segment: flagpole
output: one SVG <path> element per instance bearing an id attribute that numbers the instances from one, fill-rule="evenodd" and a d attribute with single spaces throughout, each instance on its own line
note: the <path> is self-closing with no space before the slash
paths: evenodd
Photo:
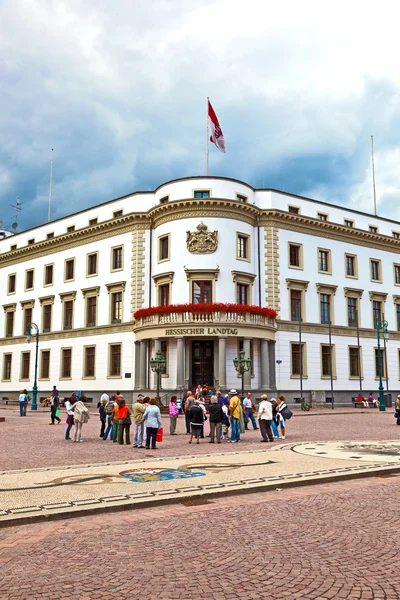
<path id="1" fill-rule="evenodd" d="M 208 125 L 208 113 L 209 101 L 209 97 L 207 97 L 207 103 L 206 122 L 206 175 L 208 178 L 208 173 L 209 153 L 209 143 L 208 136 L 209 138 Z"/>
<path id="2" fill-rule="evenodd" d="M 372 168 L 373 184 L 373 188 L 374 208 L 374 215 L 377 216 L 376 194 L 375 176 L 374 159 L 374 152 L 373 139 L 373 135 L 371 135 L 371 144 L 372 164 Z"/>

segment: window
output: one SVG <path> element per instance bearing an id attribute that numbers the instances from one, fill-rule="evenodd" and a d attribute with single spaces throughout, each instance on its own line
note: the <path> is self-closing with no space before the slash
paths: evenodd
<path id="1" fill-rule="evenodd" d="M 291 320 L 294 321 L 299 321 L 302 317 L 302 290 L 290 290 L 290 298 Z"/>
<path id="2" fill-rule="evenodd" d="M 400 304 L 396 304 L 396 317 L 397 331 L 400 331 Z"/>
<path id="3" fill-rule="evenodd" d="M 304 378 L 306 370 L 305 365 L 305 352 L 304 343 L 301 344 L 297 343 L 291 343 L 291 377 L 299 377 L 301 373 Z"/>
<path id="4" fill-rule="evenodd" d="M 71 371 L 72 353 L 72 349 L 70 348 L 65 348 L 61 350 L 61 378 L 71 378 Z"/>
<path id="5" fill-rule="evenodd" d="M 356 278 L 357 276 L 357 271 L 356 256 L 347 254 L 345 255 L 346 275 L 348 277 L 352 277 Z"/>
<path id="6" fill-rule="evenodd" d="M 300 208 L 295 206 L 290 206 L 289 204 L 288 208 L 288 212 L 294 214 L 300 214 Z"/>
<path id="7" fill-rule="evenodd" d="M 72 226 L 68 226 L 66 231 L 68 232 L 66 233 L 74 232 L 75 230 L 75 225 L 70 225 Z"/>
<path id="8" fill-rule="evenodd" d="M 359 378 L 360 374 L 361 358 L 359 352 L 360 351 L 359 347 L 349 347 L 349 374 L 350 378 Z"/>
<path id="9" fill-rule="evenodd" d="M 331 319 L 330 310 L 331 296 L 328 294 L 321 293 L 320 296 L 320 320 L 321 324 L 329 324 L 329 323 Z"/>
<path id="10" fill-rule="evenodd" d="M 111 344 L 109 347 L 109 375 L 112 377 L 121 377 L 121 344 Z"/>
<path id="11" fill-rule="evenodd" d="M 374 348 L 375 354 L 375 378 L 378 379 L 380 374 L 379 363 L 380 362 L 381 363 L 382 375 L 382 379 L 386 379 L 387 375 L 386 374 L 386 364 L 387 366 L 386 357 L 386 351 L 385 349 L 381 347 L 380 349 L 381 361 L 379 361 L 379 357 L 378 348 Z"/>
<path id="12" fill-rule="evenodd" d="M 49 232 L 51 233 L 47 233 L 47 239 L 53 239 L 54 237 L 54 232 Z"/>
<path id="13" fill-rule="evenodd" d="M 376 330 L 378 324 L 382 319 L 382 303 L 383 302 L 374 300 L 372 303 L 373 315 L 373 326 Z"/>
<path id="14" fill-rule="evenodd" d="M 289 243 L 289 267 L 294 268 L 302 268 L 302 246 L 298 244 Z"/>
<path id="15" fill-rule="evenodd" d="M 20 379 L 23 380 L 29 380 L 30 364 L 30 352 L 22 352 L 21 355 L 21 364 Z"/>
<path id="16" fill-rule="evenodd" d="M 165 196 L 161 198 L 160 199 L 160 204 L 163 204 L 168 202 L 169 198 L 169 196 Z"/>
<path id="17" fill-rule="evenodd" d="M 17 248 L 17 244 L 12 245 L 10 247 L 10 251 L 16 250 Z"/>
<path id="18" fill-rule="evenodd" d="M 400 238 L 400 232 L 393 231 L 392 234 L 393 234 L 393 238 L 398 239 Z"/>
<path id="19" fill-rule="evenodd" d="M 212 281 L 192 281 L 192 296 L 194 304 L 203 303 L 207 303 L 207 304 L 212 302 Z"/>
<path id="20" fill-rule="evenodd" d="M 113 212 L 113 218 L 117 218 L 123 216 L 123 210 L 121 209 L 118 210 Z"/>
<path id="21" fill-rule="evenodd" d="M 169 258 L 169 235 L 166 235 L 159 238 L 159 262 L 170 259 Z"/>
<path id="22" fill-rule="evenodd" d="M 47 286 L 52 285 L 53 283 L 53 264 L 49 265 L 46 265 L 44 269 L 44 285 Z"/>
<path id="23" fill-rule="evenodd" d="M 92 253 L 87 255 L 87 276 L 90 276 L 97 275 L 98 254 L 97 251 L 96 253 Z"/>
<path id="24" fill-rule="evenodd" d="M 2 379 L 5 380 L 11 380 L 12 357 L 12 356 L 11 352 L 10 354 L 4 354 L 3 357 L 3 368 Z"/>
<path id="25" fill-rule="evenodd" d="M 65 273 L 64 280 L 66 281 L 70 281 L 74 279 L 74 260 L 76 259 L 69 259 L 65 261 Z"/>
<path id="26" fill-rule="evenodd" d="M 42 320 L 43 326 L 43 333 L 50 332 L 51 330 L 51 324 L 52 308 L 52 304 L 48 303 L 44 304 L 43 305 L 43 312 L 42 316 L 43 322 Z"/>
<path id="27" fill-rule="evenodd" d="M 245 260 L 249 260 L 250 259 L 249 252 L 249 238 L 247 235 L 241 234 L 237 234 L 237 259 Z"/>
<path id="28" fill-rule="evenodd" d="M 326 250 L 320 249 L 318 251 L 318 268 L 320 272 L 330 273 L 331 271 L 331 267 L 330 250 Z"/>
<path id="29" fill-rule="evenodd" d="M 328 215 L 324 213 L 317 213 L 317 216 L 319 220 L 324 221 L 328 221 Z"/>
<path id="30" fill-rule="evenodd" d="M 111 323 L 113 324 L 122 323 L 122 291 L 111 293 Z"/>
<path id="31" fill-rule="evenodd" d="M 395 283 L 396 285 L 400 285 L 400 265 L 396 265 L 395 263 L 394 268 L 394 277 Z"/>
<path id="32" fill-rule="evenodd" d="M 194 193 L 194 198 L 209 198 L 210 196 L 210 190 L 195 190 Z"/>
<path id="33" fill-rule="evenodd" d="M 85 347 L 84 352 L 84 377 L 95 377 L 95 346 L 91 346 L 89 347 Z"/>
<path id="34" fill-rule="evenodd" d="M 23 312 L 23 335 L 27 334 L 28 328 L 28 324 L 32 322 L 32 314 L 33 310 L 32 307 L 24 307 Z"/>
<path id="35" fill-rule="evenodd" d="M 119 247 L 112 248 L 112 252 L 111 257 L 112 255 L 111 264 L 111 269 L 112 271 L 121 270 L 123 267 L 123 247 L 121 246 Z"/>
<path id="36" fill-rule="evenodd" d="M 247 196 L 240 194 L 236 194 L 236 198 L 238 201 L 247 202 L 248 199 Z"/>
<path id="37" fill-rule="evenodd" d="M 44 350 L 41 351 L 41 355 L 40 377 L 42 379 L 49 379 L 50 365 L 50 350 Z"/>
<path id="38" fill-rule="evenodd" d="M 98 222 L 98 218 L 91 218 L 93 219 L 89 219 L 89 226 L 92 226 L 97 224 Z"/>
<path id="39" fill-rule="evenodd" d="M 349 328 L 350 327 L 357 327 L 358 321 L 358 299 L 353 297 L 348 297 L 347 300 L 348 323 Z"/>
<path id="40" fill-rule="evenodd" d="M 25 290 L 29 290 L 33 289 L 34 285 L 34 270 L 32 269 L 28 270 L 27 269 L 25 276 Z"/>
<path id="41" fill-rule="evenodd" d="M 33 245 L 35 243 L 35 239 L 33 238 L 28 240 L 28 245 Z"/>
<path id="42" fill-rule="evenodd" d="M 344 225 L 348 227 L 352 227 L 354 226 L 354 222 L 353 220 L 345 219 L 344 221 Z"/>
<path id="43" fill-rule="evenodd" d="M 14 326 L 14 310 L 8 310 L 6 313 L 6 328 L 5 326 L 6 332 L 6 337 L 11 337 L 13 336 Z"/>
<path id="44" fill-rule="evenodd" d="M 94 326 L 96 325 L 97 307 L 97 296 L 89 296 L 88 298 L 87 296 L 86 309 L 86 327 Z"/>
<path id="45" fill-rule="evenodd" d="M 73 319 L 73 300 L 65 300 L 63 303 L 63 329 L 66 330 L 72 329 Z"/>
<path id="46" fill-rule="evenodd" d="M 8 294 L 12 294 L 15 293 L 16 289 L 16 274 L 10 274 L 8 277 Z"/>
<path id="47" fill-rule="evenodd" d="M 164 306 L 169 304 L 169 284 L 158 285 L 159 292 L 159 296 L 158 301 L 159 306 Z"/>
<path id="48" fill-rule="evenodd" d="M 236 290 L 237 291 L 236 298 L 236 302 L 239 304 L 248 304 L 248 294 L 249 286 L 245 284 L 239 283 L 237 283 Z"/>
<path id="49" fill-rule="evenodd" d="M 325 345 L 321 345 L 321 377 L 330 377 L 332 373 L 332 378 L 335 374 L 334 363 L 334 346 Z M 332 348 L 332 353 L 331 351 Z"/>
<path id="50" fill-rule="evenodd" d="M 378 233 L 378 227 L 374 226 L 369 226 L 369 231 L 373 233 Z"/>
<path id="51" fill-rule="evenodd" d="M 370 261 L 371 275 L 371 280 L 374 281 L 380 281 L 381 277 L 380 276 L 380 261 L 376 260 L 372 260 Z"/>

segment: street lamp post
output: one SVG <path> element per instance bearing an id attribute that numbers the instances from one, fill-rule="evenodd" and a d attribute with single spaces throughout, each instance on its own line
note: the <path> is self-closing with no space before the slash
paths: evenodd
<path id="1" fill-rule="evenodd" d="M 35 357 L 34 380 L 34 384 L 32 390 L 32 399 L 31 410 L 36 412 L 37 408 L 37 380 L 38 358 L 39 336 L 39 327 L 35 323 L 31 322 L 27 325 L 26 339 L 27 343 L 30 343 L 32 338 L 32 328 L 35 333 L 36 346 L 35 351 Z"/>
<path id="2" fill-rule="evenodd" d="M 235 369 L 241 377 L 241 395 L 242 401 L 244 398 L 244 374 L 250 370 L 252 362 L 251 358 L 245 358 L 245 351 L 243 348 L 239 353 L 239 359 L 235 357 L 233 361 Z"/>
<path id="3" fill-rule="evenodd" d="M 378 357 L 379 381 L 379 410 L 382 412 L 386 410 L 384 399 L 384 390 L 382 380 L 382 360 L 380 343 L 380 339 L 381 333 L 384 340 L 387 340 L 389 335 L 388 328 L 388 322 L 385 320 L 381 320 L 376 324 L 377 330 L 377 335 Z"/>
<path id="4" fill-rule="evenodd" d="M 157 392 L 156 397 L 158 406 L 160 403 L 160 387 L 161 373 L 165 373 L 166 361 L 165 357 L 159 349 L 156 353 L 156 357 L 151 358 L 150 361 L 151 370 L 157 374 Z"/>

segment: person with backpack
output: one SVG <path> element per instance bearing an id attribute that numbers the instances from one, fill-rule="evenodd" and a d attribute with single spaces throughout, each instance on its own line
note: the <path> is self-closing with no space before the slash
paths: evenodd
<path id="1" fill-rule="evenodd" d="M 75 431 L 74 432 L 73 442 L 78 442 L 82 443 L 84 441 L 82 438 L 82 430 L 83 424 L 88 422 L 90 415 L 89 411 L 82 400 L 78 400 L 71 408 L 74 414 Z"/>
<path id="2" fill-rule="evenodd" d="M 116 396 L 112 396 L 105 405 L 104 410 L 107 420 L 107 426 L 104 433 L 103 440 L 107 440 L 109 433 L 110 435 L 110 440 L 112 441 L 113 439 L 114 429 L 112 421 L 112 417 L 114 408 L 116 406 L 115 397 Z"/>
<path id="3" fill-rule="evenodd" d="M 281 439 L 285 439 L 286 427 L 286 421 L 290 419 L 292 415 L 292 411 L 288 408 L 285 402 L 285 397 L 282 395 L 278 397 L 277 406 L 277 414 L 279 418 L 279 423 L 281 431 Z"/>
<path id="4" fill-rule="evenodd" d="M 132 411 L 126 404 L 125 399 L 121 395 L 118 402 L 119 409 L 118 412 L 119 429 L 118 438 L 118 443 L 123 446 L 124 440 L 124 430 L 125 432 L 125 443 L 130 446 L 130 429 L 132 421 L 131 420 Z"/>
<path id="5" fill-rule="evenodd" d="M 146 409 L 145 402 L 145 398 L 143 394 L 139 394 L 136 401 L 132 407 L 135 426 L 134 433 L 133 447 L 139 448 L 143 448 L 144 430 L 144 426 L 143 416 Z"/>
<path id="6" fill-rule="evenodd" d="M 51 421 L 50 425 L 55 425 L 55 421 L 56 419 L 59 425 L 61 421 L 58 414 L 59 412 L 59 396 L 54 393 L 56 392 L 52 391 L 50 397 L 50 403 Z"/>
<path id="7" fill-rule="evenodd" d="M 70 432 L 72 427 L 74 424 L 74 413 L 72 409 L 72 407 L 76 400 L 76 396 L 71 396 L 71 398 L 67 399 L 65 402 L 65 408 L 67 411 L 67 420 L 66 418 L 67 428 L 65 434 L 65 439 L 68 440 L 72 439 L 70 436 Z"/>
<path id="8" fill-rule="evenodd" d="M 104 435 L 106 426 L 107 414 L 105 410 L 105 408 L 107 404 L 107 401 L 108 400 L 104 399 L 100 401 L 98 408 L 99 412 L 99 416 L 101 423 L 100 437 L 104 439 Z"/>
<path id="9" fill-rule="evenodd" d="M 213 395 L 211 398 L 211 403 L 209 407 L 210 429 L 210 443 L 214 443 L 215 437 L 217 438 L 217 444 L 221 443 L 221 424 L 224 417 L 224 413 L 221 406 L 218 402 L 217 396 Z"/>

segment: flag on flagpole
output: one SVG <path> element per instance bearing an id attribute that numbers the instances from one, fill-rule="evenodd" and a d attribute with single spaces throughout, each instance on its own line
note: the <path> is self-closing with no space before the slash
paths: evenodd
<path id="1" fill-rule="evenodd" d="M 210 135 L 210 141 L 216 145 L 222 152 L 226 153 L 225 145 L 224 136 L 219 124 L 219 122 L 212 106 L 208 99 L 208 127 Z"/>

